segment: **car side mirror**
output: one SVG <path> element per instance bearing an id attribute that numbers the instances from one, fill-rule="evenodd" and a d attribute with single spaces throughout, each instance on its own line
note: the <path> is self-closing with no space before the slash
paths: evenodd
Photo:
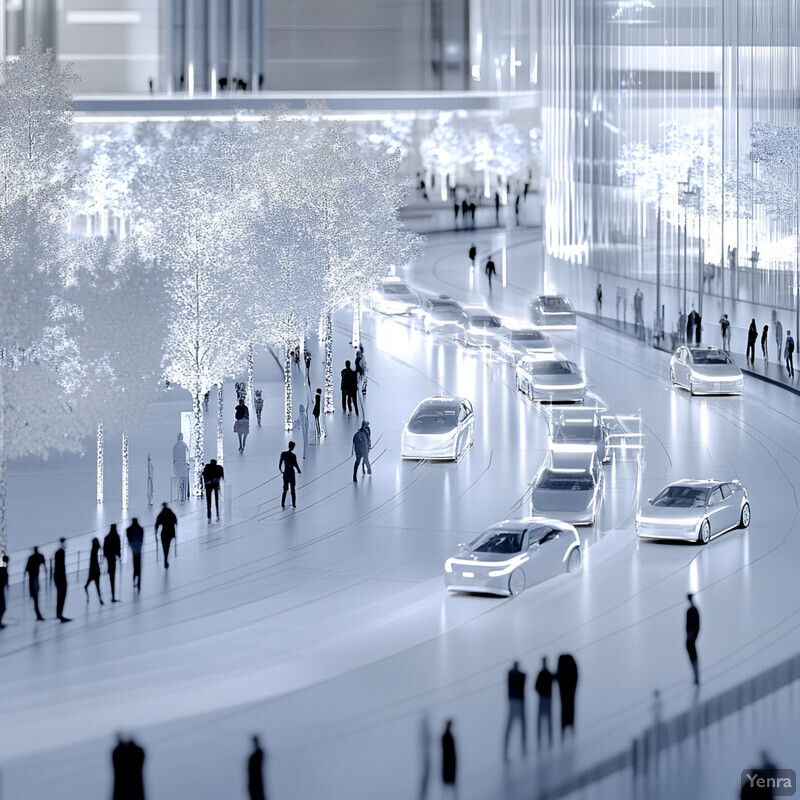
<path id="1" fill-rule="evenodd" d="M 536 550 L 540 547 L 540 543 L 538 542 L 533 542 L 529 547 L 529 549 Z"/>
<path id="2" fill-rule="evenodd" d="M 652 502 L 652 498 L 647 498 L 647 504 L 653 503 Z"/>

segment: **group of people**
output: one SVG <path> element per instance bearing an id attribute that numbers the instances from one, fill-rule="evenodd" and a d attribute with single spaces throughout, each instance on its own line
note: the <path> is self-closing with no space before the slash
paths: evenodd
<path id="1" fill-rule="evenodd" d="M 342 411 L 349 416 L 354 412 L 359 417 L 358 398 L 359 391 L 365 399 L 367 392 L 367 364 L 362 345 L 356 351 L 354 369 L 351 365 L 351 360 L 345 360 L 345 366 L 341 371 L 340 389 L 342 393 Z"/>
<path id="2" fill-rule="evenodd" d="M 795 342 L 790 330 L 787 330 L 782 355 L 789 377 L 794 377 L 794 370 L 793 357 L 795 349 Z M 749 364 L 755 363 L 755 346 L 759 338 L 758 328 L 755 319 L 753 318 L 748 329 L 747 340 L 746 359 Z M 777 359 L 781 361 L 781 346 L 783 338 L 783 327 L 773 311 L 773 323 L 776 346 Z M 769 334 L 769 325 L 764 324 L 760 335 L 760 341 L 762 356 L 765 362 L 769 360 L 768 348 Z M 730 327 L 729 323 L 723 326 L 723 343 L 727 335 L 726 353 L 730 351 Z M 727 323 L 727 314 L 720 321 L 722 326 L 723 320 Z"/>

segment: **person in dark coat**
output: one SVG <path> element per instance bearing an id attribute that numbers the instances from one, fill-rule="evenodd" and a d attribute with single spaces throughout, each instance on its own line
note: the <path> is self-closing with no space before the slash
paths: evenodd
<path id="1" fill-rule="evenodd" d="M 454 227 L 457 228 L 458 226 L 458 216 L 460 208 L 460 203 L 456 200 L 453 205 L 454 211 Z"/>
<path id="2" fill-rule="evenodd" d="M 168 570 L 169 566 L 168 558 L 170 547 L 172 540 L 176 538 L 178 520 L 176 515 L 169 507 L 167 503 L 163 501 L 162 508 L 157 517 L 155 523 L 155 532 L 157 536 L 161 527 L 161 540 L 164 557 L 164 565 Z"/>
<path id="3" fill-rule="evenodd" d="M 322 392 L 321 388 L 317 388 L 315 395 L 313 409 L 312 413 L 314 418 L 316 431 L 318 440 L 320 440 L 326 433 L 322 425 L 321 419 L 322 405 Z"/>
<path id="4" fill-rule="evenodd" d="M 145 756 L 145 751 L 132 740 L 125 741 L 118 735 L 117 744 L 112 753 L 112 763 L 114 775 L 114 783 L 112 800 L 145 800 L 143 769 Z"/>
<path id="5" fill-rule="evenodd" d="M 515 722 L 520 722 L 523 755 L 527 754 L 527 733 L 524 692 L 527 675 L 519 668 L 519 664 L 515 661 L 507 676 L 508 710 L 507 722 L 504 741 L 504 761 L 508 761 L 508 746 L 511 733 Z"/>
<path id="6" fill-rule="evenodd" d="M 8 565 L 9 561 L 8 557 L 4 555 L 0 564 L 0 629 L 4 628 L 5 626 L 2 621 L 6 608 L 6 589 L 8 585 Z"/>
<path id="7" fill-rule="evenodd" d="M 261 390 L 255 390 L 255 394 L 254 405 L 256 413 L 257 419 L 257 423 L 258 427 L 261 427 L 261 417 L 264 403 Z"/>
<path id="8" fill-rule="evenodd" d="M 474 271 L 476 256 L 477 258 L 477 247 L 473 244 L 470 248 L 468 254 L 471 264 L 471 269 Z"/>
<path id="9" fill-rule="evenodd" d="M 762 331 L 760 342 L 761 343 L 762 355 L 765 361 L 769 360 L 768 359 L 768 336 L 769 326 L 764 324 Z"/>
<path id="10" fill-rule="evenodd" d="M 60 538 L 60 548 L 55 552 L 54 563 L 54 581 L 57 593 L 57 619 L 63 623 L 71 620 L 65 617 L 63 613 L 67 592 L 67 580 L 65 558 L 65 538 Z"/>
<path id="11" fill-rule="evenodd" d="M 351 455 L 355 454 L 355 460 L 353 472 L 353 482 L 357 482 L 357 472 L 359 464 L 363 463 L 363 470 L 364 474 L 372 474 L 369 458 L 370 443 L 369 424 L 365 419 L 360 429 L 355 433 L 352 444 Z"/>
<path id="12" fill-rule="evenodd" d="M 575 698 L 578 680 L 578 670 L 576 662 L 573 656 L 569 654 L 563 654 L 558 657 L 556 676 L 559 690 L 561 707 L 561 735 L 563 740 L 567 727 L 574 731 L 575 709 Z"/>
<path id="13" fill-rule="evenodd" d="M 496 225 L 500 226 L 499 225 L 499 213 L 501 202 L 499 192 L 495 192 L 495 198 L 494 198 L 496 214 Z"/>
<path id="14" fill-rule="evenodd" d="M 748 330 L 747 340 L 746 359 L 748 363 L 753 363 L 755 358 L 755 344 L 758 337 L 758 333 L 755 319 L 752 319 Z"/>
<path id="15" fill-rule="evenodd" d="M 281 502 L 281 507 L 285 509 L 285 503 L 287 491 L 291 490 L 292 506 L 296 508 L 295 472 L 302 474 L 298 464 L 296 456 L 294 452 L 295 442 L 290 440 L 287 451 L 282 451 L 279 462 L 279 469 L 283 476 L 283 486 Z"/>
<path id="16" fill-rule="evenodd" d="M 263 771 L 264 753 L 260 745 L 258 736 L 252 736 L 253 750 L 248 759 L 248 793 L 250 800 L 266 800 L 266 796 L 263 777 Z"/>
<path id="17" fill-rule="evenodd" d="M 249 433 L 249 409 L 241 397 L 238 404 L 235 409 L 235 417 L 234 432 L 237 433 L 239 441 L 239 452 L 243 453 L 245 448 L 246 440 Z"/>
<path id="18" fill-rule="evenodd" d="M 144 537 L 144 530 L 139 524 L 137 518 L 133 518 L 130 525 L 126 530 L 127 539 L 133 555 L 133 584 L 139 593 L 141 588 L 141 559 Z"/>
<path id="19" fill-rule="evenodd" d="M 216 459 L 211 459 L 209 463 L 205 465 L 202 474 L 206 496 L 207 504 L 207 520 L 211 521 L 212 492 L 214 497 L 217 518 L 219 521 L 219 493 L 221 481 L 224 479 L 224 468 L 217 463 Z"/>
<path id="20" fill-rule="evenodd" d="M 787 330 L 787 333 L 784 348 L 784 357 L 788 375 L 793 378 L 794 376 L 793 354 L 795 349 L 795 343 L 790 330 Z"/>
<path id="21" fill-rule="evenodd" d="M 445 788 L 449 787 L 455 790 L 457 773 L 457 761 L 455 741 L 452 732 L 452 720 L 447 720 L 444 732 L 441 739 L 442 751 L 442 781 Z"/>
<path id="22" fill-rule="evenodd" d="M 538 696 L 537 735 L 537 746 L 540 747 L 542 738 L 542 727 L 546 726 L 548 737 L 549 746 L 552 746 L 552 686 L 554 679 L 554 675 L 548 670 L 546 656 L 542 661 L 542 667 L 537 677 L 534 689 Z"/>
<path id="23" fill-rule="evenodd" d="M 686 648 L 691 664 L 694 675 L 694 683 L 699 686 L 699 671 L 698 656 L 696 648 L 696 643 L 700 629 L 700 618 L 699 611 L 693 601 L 693 594 L 688 594 L 689 607 L 686 613 Z"/>
<path id="24" fill-rule="evenodd" d="M 702 317 L 696 310 L 694 314 L 695 343 L 699 345 L 702 339 Z"/>
<path id="25" fill-rule="evenodd" d="M 693 307 L 686 319 L 686 340 L 687 344 L 691 344 L 694 338 L 694 333 L 695 317 L 696 313 Z"/>
<path id="26" fill-rule="evenodd" d="M 44 617 L 41 615 L 38 602 L 39 588 L 39 579 L 40 569 L 45 566 L 45 560 L 42 554 L 38 552 L 38 547 L 34 547 L 33 552 L 29 557 L 27 561 L 25 571 L 28 576 L 29 584 L 29 592 L 34 604 L 37 621 L 43 621 Z"/>
<path id="27" fill-rule="evenodd" d="M 486 276 L 487 274 L 489 288 L 491 292 L 492 286 L 492 280 L 493 276 L 496 276 L 496 270 L 494 262 L 491 258 L 486 262 L 485 271 Z"/>
<path id="28" fill-rule="evenodd" d="M 356 372 L 351 367 L 351 363 L 348 359 L 345 363 L 345 367 L 341 372 L 341 384 L 343 412 L 347 412 L 349 417 L 354 408 L 357 417 L 359 415 L 357 394 L 358 392 L 358 380 Z"/>
<path id="29" fill-rule="evenodd" d="M 117 529 L 116 524 L 112 523 L 109 532 L 105 537 L 103 543 L 103 554 L 106 561 L 112 597 L 112 602 L 118 602 L 115 596 L 115 576 L 117 564 L 117 560 L 121 558 L 121 541 Z"/>
<path id="30" fill-rule="evenodd" d="M 89 601 L 89 595 L 88 588 L 91 583 L 95 584 L 100 604 L 105 605 L 101 595 L 100 582 L 100 577 L 101 573 L 99 559 L 100 543 L 98 537 L 93 537 L 89 561 L 89 567 L 87 580 L 84 586 L 87 604 Z"/>

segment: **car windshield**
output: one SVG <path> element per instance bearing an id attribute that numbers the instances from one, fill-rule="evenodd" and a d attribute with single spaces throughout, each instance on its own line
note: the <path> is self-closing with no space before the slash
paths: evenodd
<path id="1" fill-rule="evenodd" d="M 473 550 L 480 553 L 510 554 L 520 552 L 523 540 L 523 533 L 520 531 L 499 531 L 495 530 L 488 533 L 481 537 Z"/>
<path id="2" fill-rule="evenodd" d="M 567 375 L 573 372 L 568 362 L 557 361 L 551 362 L 547 362 L 530 362 L 528 367 L 533 374 L 542 375 Z"/>
<path id="3" fill-rule="evenodd" d="M 456 425 L 456 408 L 448 407 L 425 406 L 414 414 L 408 425 L 408 429 L 413 433 L 428 434 L 445 433 L 453 429 Z"/>
<path id="4" fill-rule="evenodd" d="M 404 295 L 409 293 L 408 287 L 403 284 L 390 284 L 382 287 L 382 293 L 389 295 Z"/>
<path id="5" fill-rule="evenodd" d="M 590 475 L 557 473 L 548 470 L 542 474 L 536 486 L 536 489 L 571 491 L 591 491 L 593 488 L 593 480 Z"/>
<path id="6" fill-rule="evenodd" d="M 575 442 L 598 442 L 601 438 L 601 430 L 598 426 L 590 424 L 582 425 L 573 424 L 558 426 L 555 430 L 552 437 L 554 442 L 564 443 Z"/>
<path id="7" fill-rule="evenodd" d="M 652 502 L 652 506 L 661 507 L 685 508 L 700 507 L 705 505 L 708 492 L 707 488 L 700 488 L 689 486 L 669 486 L 662 491 Z"/>
<path id="8" fill-rule="evenodd" d="M 547 311 L 572 311 L 572 306 L 566 298 L 560 297 L 542 297 L 541 301 L 543 308 Z"/>
<path id="9" fill-rule="evenodd" d="M 438 311 L 445 310 L 456 311 L 460 310 L 457 304 L 451 301 L 431 301 L 430 306 L 431 310 Z"/>
<path id="10" fill-rule="evenodd" d="M 731 364 L 733 360 L 725 353 L 718 350 L 692 350 L 692 355 L 694 363 L 700 365 L 718 365 Z"/>
<path id="11" fill-rule="evenodd" d="M 536 342 L 544 340 L 544 335 L 539 331 L 513 331 L 511 334 L 511 340 L 518 342 Z"/>
<path id="12" fill-rule="evenodd" d="M 474 328 L 484 329 L 501 327 L 500 321 L 496 318 L 492 317 L 474 317 L 470 319 L 470 326 Z"/>

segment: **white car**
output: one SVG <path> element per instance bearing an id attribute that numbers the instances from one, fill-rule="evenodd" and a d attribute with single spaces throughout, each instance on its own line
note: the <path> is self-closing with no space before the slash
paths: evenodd
<path id="1" fill-rule="evenodd" d="M 456 301 L 446 296 L 428 299 L 422 302 L 423 324 L 426 333 L 458 334 L 464 331 L 467 321 L 467 315 Z"/>
<path id="2" fill-rule="evenodd" d="M 573 330 L 577 327 L 575 309 L 567 297 L 563 295 L 543 295 L 535 298 L 531 301 L 530 308 L 531 318 L 535 326 L 546 329 Z"/>
<path id="3" fill-rule="evenodd" d="M 737 479 L 726 482 L 709 479 L 683 479 L 667 486 L 654 498 L 649 500 L 638 512 L 635 521 L 637 536 L 642 539 L 675 540 L 706 544 L 713 538 L 737 527 L 747 528 L 752 520 L 747 491 Z"/>
<path id="4" fill-rule="evenodd" d="M 455 338 L 468 346 L 494 349 L 498 349 L 509 334 L 508 329 L 504 327 L 498 317 L 485 313 L 474 313 L 469 315 L 463 332 L 459 332 Z"/>
<path id="5" fill-rule="evenodd" d="M 553 451 L 595 453 L 602 464 L 610 460 L 611 452 L 608 439 L 608 431 L 597 408 L 580 408 L 567 410 L 554 415 L 552 420 L 549 441 L 549 449 Z"/>
<path id="6" fill-rule="evenodd" d="M 680 346 L 670 359 L 670 379 L 672 384 L 688 389 L 692 395 L 699 394 L 741 394 L 743 389 L 743 377 L 741 371 L 726 352 L 715 347 L 703 346 Z"/>
<path id="7" fill-rule="evenodd" d="M 421 302 L 419 296 L 408 287 L 400 278 L 391 277 L 384 279 L 378 286 L 371 297 L 371 305 L 373 310 L 388 315 L 402 315 L 412 313 L 419 308 Z"/>
<path id="8" fill-rule="evenodd" d="M 483 593 L 504 596 L 518 595 L 526 588 L 566 572 L 577 573 L 581 566 L 580 538 L 574 527 L 561 521 L 537 517 L 498 522 L 484 531 L 470 544 L 461 546 L 458 555 L 447 559 L 444 566 L 445 586 L 449 591 Z"/>
<path id="9" fill-rule="evenodd" d="M 401 441 L 401 455 L 403 459 L 432 460 L 458 460 L 474 443 L 474 413 L 472 405 L 468 399 L 462 397 L 436 396 L 427 398 L 418 404 L 404 428 Z"/>
<path id="10" fill-rule="evenodd" d="M 531 514 L 552 517 L 576 525 L 594 525 L 604 493 L 604 472 L 595 453 L 570 453 L 550 451 L 532 483 L 530 507 Z"/>
<path id="11" fill-rule="evenodd" d="M 518 361 L 515 371 L 515 387 L 533 401 L 557 403 L 562 402 L 583 403 L 586 391 L 586 380 L 580 367 L 573 362 L 563 359 L 539 359 L 528 356 Z"/>
<path id="12" fill-rule="evenodd" d="M 524 356 L 545 357 L 552 357 L 554 353 L 554 348 L 548 336 L 537 328 L 525 328 L 521 329 L 511 329 L 507 337 L 501 342 L 500 349 L 502 353 L 515 361 Z"/>

